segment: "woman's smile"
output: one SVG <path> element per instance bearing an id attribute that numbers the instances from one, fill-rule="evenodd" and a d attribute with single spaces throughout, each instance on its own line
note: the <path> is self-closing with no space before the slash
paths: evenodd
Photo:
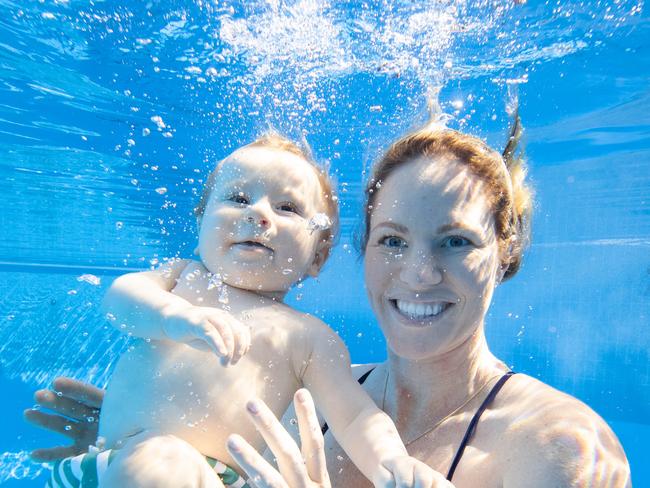
<path id="1" fill-rule="evenodd" d="M 440 301 L 424 302 L 416 302 L 399 299 L 389 299 L 389 303 L 397 314 L 401 315 L 406 320 L 408 325 L 419 326 L 425 326 L 432 325 L 436 322 L 444 317 L 446 313 L 454 304 L 449 302 Z"/>

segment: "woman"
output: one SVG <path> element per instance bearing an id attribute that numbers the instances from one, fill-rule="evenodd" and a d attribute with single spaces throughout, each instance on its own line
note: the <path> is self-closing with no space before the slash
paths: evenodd
<path id="1" fill-rule="evenodd" d="M 483 325 L 495 286 L 516 274 L 528 236 L 527 224 L 531 200 L 520 161 L 514 157 L 518 128 L 517 124 L 503 157 L 474 137 L 432 125 L 397 140 L 376 167 L 366 191 L 364 250 L 366 285 L 371 305 L 388 344 L 388 358 L 383 364 L 358 366 L 355 373 L 375 402 L 392 417 L 410 454 L 432 467 L 431 486 L 482 487 L 631 486 L 628 462 L 618 441 L 603 420 L 581 402 L 523 374 L 514 374 L 488 350 Z M 318 433 L 307 427 L 301 428 L 306 469 L 295 446 L 265 408 L 258 404 L 252 417 L 269 442 L 282 472 L 273 471 L 241 438 L 230 438 L 231 453 L 260 486 L 328 486 Z M 324 451 L 332 486 L 370 487 L 328 432 L 325 436 Z M 63 413 L 71 408 L 82 408 L 71 399 L 40 391 L 36 401 Z M 297 405 L 301 425 L 315 422 L 308 394 L 301 390 Z M 52 428 L 55 418 L 32 412 L 27 415 L 35 422 Z M 82 385 L 67 383 L 76 392 L 86 391 Z"/>

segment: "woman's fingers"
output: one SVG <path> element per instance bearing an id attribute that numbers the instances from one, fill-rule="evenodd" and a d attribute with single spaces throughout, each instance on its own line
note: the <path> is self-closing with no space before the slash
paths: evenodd
<path id="1" fill-rule="evenodd" d="M 289 486 L 278 472 L 251 446 L 240 436 L 236 434 L 232 434 L 228 439 L 227 443 L 227 447 L 230 454 L 240 467 L 245 471 L 249 478 L 247 483 L 258 488 L 289 488 Z"/>
<path id="2" fill-rule="evenodd" d="M 294 404 L 299 427 L 302 454 L 306 467 L 309 478 L 314 482 L 323 486 L 329 486 L 330 482 L 326 464 L 326 460 L 324 450 L 324 439 L 315 409 L 312 397 L 307 389 L 299 389 L 294 396 Z"/>
<path id="3" fill-rule="evenodd" d="M 88 407 L 97 409 L 101 408 L 105 391 L 91 385 L 90 384 L 65 377 L 59 377 L 54 380 L 53 384 L 54 390 L 60 393 L 62 397 L 66 397 L 88 406 Z"/>
<path id="4" fill-rule="evenodd" d="M 300 450 L 293 439 L 266 405 L 265 403 L 259 400 L 250 400 L 246 406 L 247 410 L 255 426 L 276 458 L 279 470 L 288 485 L 294 488 L 306 486 L 308 478 L 306 467 Z"/>
<path id="5" fill-rule="evenodd" d="M 96 420 L 99 414 L 98 408 L 90 406 L 87 404 L 63 394 L 62 391 L 60 395 L 50 390 L 38 390 L 34 395 L 34 399 L 38 405 L 56 412 L 59 414 L 81 421 L 92 422 Z"/>
<path id="6" fill-rule="evenodd" d="M 70 419 L 54 414 L 48 414 L 38 410 L 29 409 L 24 411 L 24 417 L 28 422 L 54 432 L 64 435 L 73 439 L 77 439 L 80 435 L 79 423 Z"/>
<path id="7" fill-rule="evenodd" d="M 70 457 L 75 456 L 84 452 L 79 447 L 71 446 L 56 446 L 58 447 L 36 449 L 30 453 L 32 459 L 37 462 L 49 462 Z"/>

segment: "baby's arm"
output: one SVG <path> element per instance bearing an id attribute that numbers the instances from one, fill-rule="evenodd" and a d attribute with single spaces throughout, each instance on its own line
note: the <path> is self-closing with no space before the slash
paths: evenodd
<path id="1" fill-rule="evenodd" d="M 416 481 L 420 479 L 419 461 L 409 457 L 394 424 L 388 415 L 379 409 L 351 374 L 348 352 L 340 339 L 333 331 L 316 319 L 310 317 L 308 320 L 315 322 L 308 325 L 308 339 L 311 343 L 311 355 L 307 361 L 307 366 L 302 375 L 303 383 L 312 393 L 316 403 L 332 430 L 336 439 L 362 473 L 377 486 L 390 485 L 392 480 L 401 481 L 408 479 Z"/>
<path id="2" fill-rule="evenodd" d="M 102 308 L 114 326 L 123 332 L 132 334 L 138 337 L 157 339 L 163 339 L 168 338 L 163 326 L 163 319 L 171 315 L 176 311 L 191 306 L 188 301 L 171 293 L 183 271 L 190 261 L 186 260 L 174 260 L 166 263 L 155 270 L 149 271 L 125 274 L 115 279 L 103 299 Z"/>
<path id="3" fill-rule="evenodd" d="M 129 333 L 135 336 L 158 340 L 171 340 L 184 343 L 202 350 L 210 349 L 225 362 L 236 363 L 250 346 L 250 334 L 248 328 L 243 326 L 228 313 L 217 308 L 196 306 L 183 298 L 171 293 L 187 266 L 194 263 L 188 260 L 175 260 L 164 264 L 156 270 L 126 274 L 115 279 L 105 296 L 102 305 L 114 326 L 124 333 Z"/>

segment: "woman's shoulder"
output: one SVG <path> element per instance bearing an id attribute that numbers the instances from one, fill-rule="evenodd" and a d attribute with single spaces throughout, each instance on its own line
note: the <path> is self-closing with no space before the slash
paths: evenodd
<path id="1" fill-rule="evenodd" d="M 524 481 L 527 486 L 538 486 L 529 478 L 535 475 L 529 468 L 535 466 L 541 481 L 539 485 L 550 482 L 571 485 L 593 480 L 589 486 L 629 486 L 629 466 L 622 447 L 611 429 L 601 417 L 583 402 L 536 379 L 523 374 L 517 374 L 510 379 L 507 386 L 498 396 L 494 406 L 500 417 L 507 422 L 506 436 L 509 442 L 504 443 L 504 459 L 516 453 L 518 461 L 503 471 L 511 478 L 510 486 L 517 486 Z"/>

